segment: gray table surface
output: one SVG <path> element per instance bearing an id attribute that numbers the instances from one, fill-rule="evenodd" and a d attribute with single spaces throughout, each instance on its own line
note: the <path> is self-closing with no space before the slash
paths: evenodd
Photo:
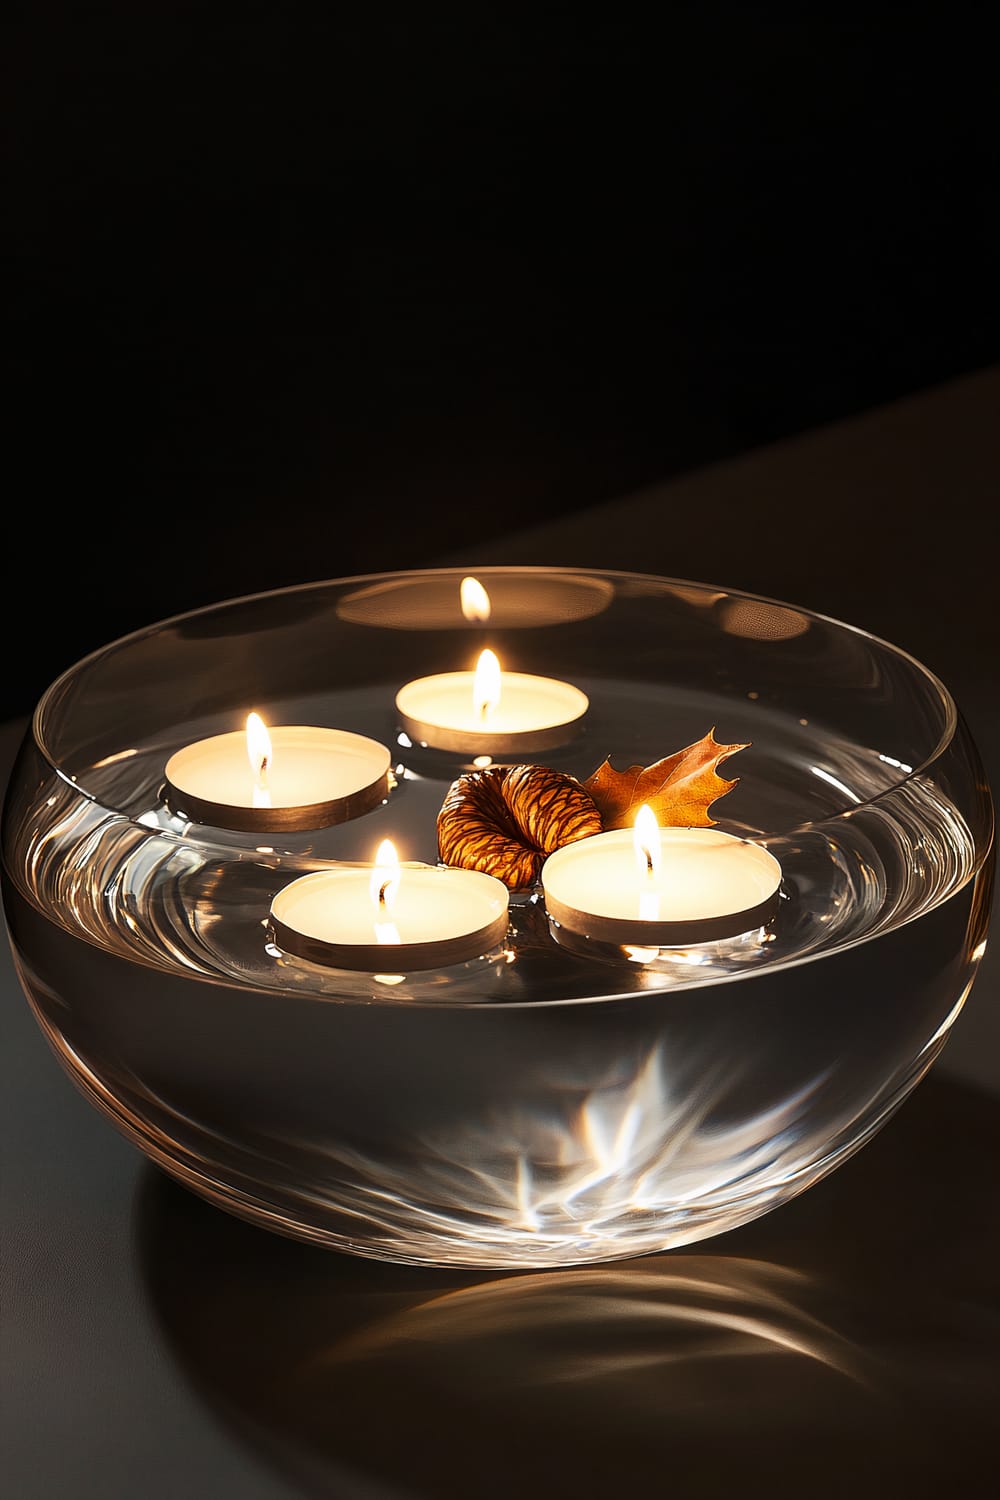
<path id="1" fill-rule="evenodd" d="M 865 1150 L 791 1204 L 719 1240 L 614 1268 L 509 1276 L 384 1267 L 284 1240 L 224 1215 L 166 1179 L 84 1102 L 55 1062 L 32 1019 L 5 949 L 0 959 L 3 1042 L 1 1477 L 6 1500 L 286 1499 L 304 1495 L 356 1500 L 675 1493 L 681 1496 L 971 1494 L 996 1454 L 994 1427 L 1000 1378 L 1000 962 L 992 947 L 944 1052 L 907 1103 Z M 620 568 L 746 588 L 837 616 L 895 641 L 934 668 L 954 692 L 984 755 L 993 786 L 1000 786 L 995 560 L 991 526 L 1000 495 L 1000 370 L 990 371 L 548 525 L 512 513 L 504 543 L 438 558 L 444 564 L 521 563 Z M 3 776 L 24 724 L 8 723 L 0 736 Z"/>

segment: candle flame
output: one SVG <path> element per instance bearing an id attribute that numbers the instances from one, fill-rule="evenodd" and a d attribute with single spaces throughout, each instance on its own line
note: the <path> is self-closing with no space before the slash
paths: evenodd
<path id="1" fill-rule="evenodd" d="M 395 900 L 400 881 L 400 867 L 395 848 L 391 840 L 385 838 L 380 844 L 377 851 L 370 884 L 371 897 L 379 921 L 384 921 L 388 912 Z"/>
<path id="2" fill-rule="evenodd" d="M 656 883 L 660 865 L 661 851 L 658 822 L 650 806 L 644 803 L 637 813 L 634 826 L 634 846 L 638 865 L 640 869 L 638 907 L 638 916 L 641 921 L 653 922 L 659 919 L 660 896 Z"/>
<path id="3" fill-rule="evenodd" d="M 267 787 L 267 779 L 272 760 L 272 743 L 266 726 L 260 715 L 252 711 L 246 719 L 246 744 L 248 757 L 254 780 L 254 806 L 270 806 L 270 794 Z"/>
<path id="4" fill-rule="evenodd" d="M 499 705 L 501 694 L 501 671 L 498 659 L 492 651 L 487 649 L 481 653 L 475 673 L 473 685 L 473 703 L 475 708 L 484 719 Z"/>
<path id="5" fill-rule="evenodd" d="M 491 616 L 491 602 L 487 591 L 477 579 L 471 576 L 463 579 L 460 588 L 460 598 L 463 615 L 467 621 L 487 621 Z"/>
<path id="6" fill-rule="evenodd" d="M 373 923 L 376 942 L 381 945 L 400 945 L 401 939 L 397 927 L 389 918 L 390 910 L 396 898 L 400 881 L 400 867 L 395 848 L 391 840 L 385 838 L 378 847 L 370 884 L 370 890 L 373 907 Z"/>
<path id="7" fill-rule="evenodd" d="M 637 861 L 641 869 L 650 880 L 654 880 L 659 873 L 661 854 L 659 827 L 654 813 L 648 804 L 643 804 L 637 813 L 634 826 L 634 844 Z"/>

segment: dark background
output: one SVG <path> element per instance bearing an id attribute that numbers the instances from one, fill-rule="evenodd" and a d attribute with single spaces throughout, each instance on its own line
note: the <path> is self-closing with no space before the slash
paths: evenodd
<path id="1" fill-rule="evenodd" d="M 984 7 L 723 4 L 627 8 L 366 6 L 32 5 L 7 22 L 6 348 L 10 369 L 5 700 L 9 715 L 27 711 L 53 675 L 104 641 L 163 616 L 233 594 L 352 573 L 413 566 L 986 366 L 998 359 L 995 76 Z M 727 526 L 733 518 L 674 515 L 676 576 L 704 577 L 705 524 Z"/>

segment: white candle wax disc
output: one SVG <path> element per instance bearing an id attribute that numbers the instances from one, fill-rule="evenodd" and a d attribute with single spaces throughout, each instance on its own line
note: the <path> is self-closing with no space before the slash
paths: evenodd
<path id="1" fill-rule="evenodd" d="M 745 932 L 771 918 L 778 903 L 782 867 L 764 847 L 711 828 L 664 828 L 659 830 L 659 861 L 655 873 L 644 869 L 637 855 L 633 829 L 614 830 L 566 845 L 548 857 L 540 872 L 546 908 L 551 918 L 580 935 L 617 943 L 648 945 L 704 941 Z"/>
<path id="2" fill-rule="evenodd" d="M 197 740 L 171 755 L 165 766 L 166 798 L 171 808 L 195 821 L 251 831 L 321 827 L 348 820 L 376 807 L 387 795 L 391 756 L 388 748 L 365 736 L 320 726 L 277 726 L 269 729 L 271 755 L 264 775 L 255 776 L 248 753 L 246 732 L 239 730 Z"/>
<path id="3" fill-rule="evenodd" d="M 441 673 L 407 682 L 397 693 L 396 704 L 402 726 L 414 741 L 442 749 L 502 753 L 553 748 L 574 737 L 589 706 L 588 696 L 571 683 L 536 675 L 504 671 L 499 702 L 485 710 L 476 701 L 474 672 Z"/>
<path id="4" fill-rule="evenodd" d="M 435 866 L 403 864 L 391 904 L 383 908 L 373 897 L 373 867 L 347 865 L 302 876 L 274 895 L 270 915 L 278 948 L 320 964 L 373 971 L 445 966 L 481 955 L 502 941 L 508 926 L 509 893 L 503 882 L 481 872 Z"/>

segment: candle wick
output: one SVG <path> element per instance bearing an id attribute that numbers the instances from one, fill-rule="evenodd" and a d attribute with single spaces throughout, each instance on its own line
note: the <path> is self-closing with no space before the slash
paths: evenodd
<path id="1" fill-rule="evenodd" d="M 269 757 L 265 755 L 261 757 L 257 778 L 260 786 L 266 785 L 267 774 L 269 762 Z"/>
<path id="2" fill-rule="evenodd" d="M 387 905 L 386 898 L 386 892 L 392 883 L 392 877 L 383 882 L 379 889 L 378 898 L 379 907 L 384 907 Z"/>
<path id="3" fill-rule="evenodd" d="M 652 852 L 649 848 L 645 849 L 646 859 L 647 874 L 652 875 L 654 872 L 654 864 Z"/>

